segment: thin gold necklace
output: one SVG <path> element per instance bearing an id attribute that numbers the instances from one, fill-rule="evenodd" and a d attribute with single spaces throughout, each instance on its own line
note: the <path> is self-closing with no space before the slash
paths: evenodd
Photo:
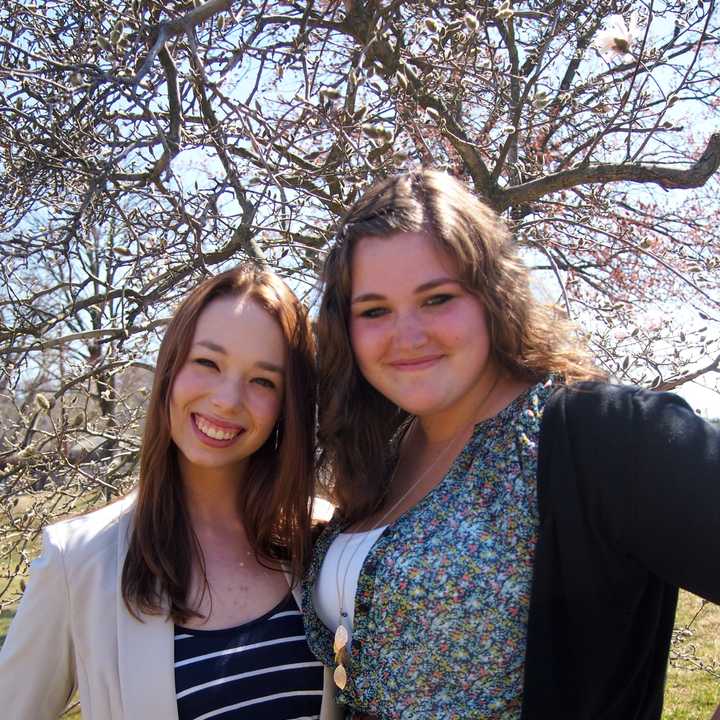
<path id="1" fill-rule="evenodd" d="M 337 687 L 341 690 L 345 688 L 348 678 L 346 665 L 349 637 L 348 631 L 343 623 L 343 619 L 347 618 L 348 614 L 344 607 L 345 595 L 345 585 L 350 566 L 358 550 L 363 544 L 362 540 L 356 544 L 349 558 L 340 582 L 340 570 L 343 558 L 355 534 L 368 531 L 373 528 L 358 529 L 355 533 L 350 533 L 339 555 L 336 576 L 336 587 L 338 599 L 339 613 L 338 624 L 334 635 L 333 650 L 336 667 L 333 674 L 333 679 Z M 478 406 L 472 420 L 457 431 L 442 448 L 432 462 L 394 503 L 386 510 L 380 518 L 370 525 L 381 526 L 383 522 L 411 493 L 440 461 L 456 440 L 471 426 L 475 424 L 480 411 L 487 402 L 498 384 L 501 373 L 498 373 L 489 389 Z M 391 488 L 400 463 L 399 456 L 388 484 Z M 409 437 L 418 417 L 414 417 L 405 437 Z"/>

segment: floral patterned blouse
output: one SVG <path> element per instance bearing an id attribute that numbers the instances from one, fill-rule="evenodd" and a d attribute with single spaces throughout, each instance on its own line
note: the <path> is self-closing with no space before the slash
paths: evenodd
<path id="1" fill-rule="evenodd" d="M 532 570 L 538 523 L 536 469 L 541 413 L 553 385 L 550 379 L 529 389 L 494 417 L 481 422 L 440 483 L 417 504 L 388 527 L 374 545 L 362 565 L 355 602 L 355 619 L 349 659 L 346 663 L 348 683 L 337 699 L 356 711 L 378 715 L 381 719 L 425 720 L 429 718 L 520 718 L 524 663 Z M 334 517 L 316 543 L 312 562 L 303 587 L 303 609 L 309 647 L 323 663 L 333 668 L 332 633 L 318 618 L 312 606 L 312 590 L 328 547 L 345 526 Z"/>

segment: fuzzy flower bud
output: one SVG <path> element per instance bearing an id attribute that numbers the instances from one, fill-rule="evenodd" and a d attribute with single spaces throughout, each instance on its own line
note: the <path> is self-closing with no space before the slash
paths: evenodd
<path id="1" fill-rule="evenodd" d="M 540 110 L 546 107 L 550 103 L 549 97 L 547 92 L 543 90 L 538 90 L 535 94 L 533 100 L 533 105 L 536 109 Z"/>
<path id="2" fill-rule="evenodd" d="M 340 91 L 335 88 L 325 87 L 320 92 L 320 97 L 330 101 L 338 99 L 341 97 Z"/>
<path id="3" fill-rule="evenodd" d="M 464 23 L 471 32 L 475 32 L 479 29 L 480 25 L 479 21 L 475 15 L 469 13 L 464 16 Z"/>
<path id="4" fill-rule="evenodd" d="M 426 110 L 427 115 L 434 121 L 437 122 L 441 119 L 441 115 L 440 115 L 439 111 L 434 108 L 430 107 L 426 108 Z"/>
<path id="5" fill-rule="evenodd" d="M 71 427 L 76 428 L 82 426 L 84 422 L 85 418 L 84 411 L 80 410 L 73 415 L 70 419 L 69 423 Z"/>
<path id="6" fill-rule="evenodd" d="M 17 459 L 27 459 L 32 457 L 35 453 L 35 447 L 31 444 L 21 449 L 17 454 Z"/>
<path id="7" fill-rule="evenodd" d="M 390 140 L 392 137 L 392 133 L 386 129 L 370 123 L 364 123 L 361 127 L 363 133 L 371 138 L 382 140 Z"/>

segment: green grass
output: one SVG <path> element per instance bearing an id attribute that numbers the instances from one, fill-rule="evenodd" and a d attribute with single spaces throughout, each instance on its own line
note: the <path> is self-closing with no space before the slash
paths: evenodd
<path id="1" fill-rule="evenodd" d="M 12 618 L 14 614 L 14 611 L 7 610 L 3 610 L 0 614 L 0 647 L 2 647 Z"/>
<path id="2" fill-rule="evenodd" d="M 676 653 L 683 659 L 671 660 L 666 686 L 663 720 L 709 720 L 720 701 L 720 636 L 720 606 L 706 605 L 692 624 L 689 632 L 676 647 Z M 686 627 L 702 607 L 702 602 L 698 597 L 681 591 L 675 627 Z M 697 658 L 717 672 L 715 676 L 704 670 L 697 667 Z"/>
<path id="3" fill-rule="evenodd" d="M 62 720 L 80 720 L 82 716 L 80 711 L 79 706 L 73 707 L 76 701 L 77 703 L 77 698 L 74 698 L 71 705 L 71 709 L 61 716 Z"/>

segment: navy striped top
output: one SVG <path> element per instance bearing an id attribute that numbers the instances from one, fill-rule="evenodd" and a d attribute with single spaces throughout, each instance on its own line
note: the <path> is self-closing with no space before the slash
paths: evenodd
<path id="1" fill-rule="evenodd" d="M 307 645 L 301 615 L 291 593 L 279 605 L 261 617 L 237 627 L 219 630 L 198 630 L 175 626 L 175 681 L 179 720 L 207 720 L 211 718 L 222 720 L 310 720 L 319 718 L 322 693 L 323 667 L 311 653 Z"/>

